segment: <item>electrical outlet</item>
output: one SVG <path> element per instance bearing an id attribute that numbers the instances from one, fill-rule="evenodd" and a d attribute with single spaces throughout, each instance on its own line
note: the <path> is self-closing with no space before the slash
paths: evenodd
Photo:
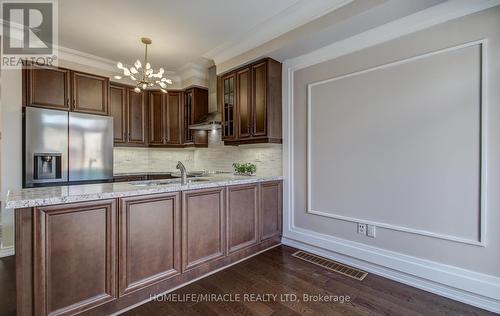
<path id="1" fill-rule="evenodd" d="M 367 228 L 366 233 L 368 237 L 375 238 L 376 236 L 376 226 L 374 225 L 367 225 Z"/>
<path id="2" fill-rule="evenodd" d="M 358 234 L 366 235 L 366 224 L 362 223 L 358 223 L 358 227 L 357 228 Z"/>

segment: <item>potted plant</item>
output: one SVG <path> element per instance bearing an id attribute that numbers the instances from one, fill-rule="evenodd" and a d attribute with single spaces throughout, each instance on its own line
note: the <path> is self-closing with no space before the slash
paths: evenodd
<path id="1" fill-rule="evenodd" d="M 235 172 L 235 175 L 244 175 L 249 176 L 253 175 L 256 171 L 256 165 L 252 163 L 233 163 L 233 167 Z"/>

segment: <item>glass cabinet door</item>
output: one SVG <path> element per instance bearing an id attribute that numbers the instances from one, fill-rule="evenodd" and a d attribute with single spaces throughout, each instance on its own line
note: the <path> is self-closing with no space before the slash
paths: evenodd
<path id="1" fill-rule="evenodd" d="M 233 139 L 235 135 L 235 77 L 234 73 L 222 78 L 223 100 L 223 139 Z"/>

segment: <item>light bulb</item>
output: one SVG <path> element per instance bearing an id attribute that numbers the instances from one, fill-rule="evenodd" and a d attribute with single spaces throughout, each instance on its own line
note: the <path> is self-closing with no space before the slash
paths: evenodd
<path id="1" fill-rule="evenodd" d="M 132 75 L 130 75 L 130 78 L 134 81 L 138 80 Z"/>
<path id="2" fill-rule="evenodd" d="M 160 78 L 162 78 L 163 74 L 164 73 L 160 72 L 158 74 L 157 72 L 157 77 Z"/>
<path id="3" fill-rule="evenodd" d="M 128 70 L 130 69 L 124 68 L 123 67 L 124 75 L 129 76 L 131 75 L 130 71 Z"/>
<path id="4" fill-rule="evenodd" d="M 134 90 L 136 93 L 140 93 L 141 91 L 141 89 L 139 87 L 135 87 Z"/>
<path id="5" fill-rule="evenodd" d="M 166 84 L 162 82 L 159 83 L 159 84 L 162 88 L 166 88 Z"/>
<path id="6" fill-rule="evenodd" d="M 168 84 L 172 84 L 173 83 L 171 79 L 167 79 L 166 81 Z"/>
<path id="7" fill-rule="evenodd" d="M 142 87 L 144 91 L 147 87 L 147 85 L 145 82 L 142 86 Z"/>
<path id="8" fill-rule="evenodd" d="M 162 82 L 166 82 L 168 80 L 166 78 L 162 78 L 161 80 Z"/>
<path id="9" fill-rule="evenodd" d="M 167 91 L 165 89 L 161 88 L 160 89 L 163 93 L 167 93 Z"/>
<path id="10" fill-rule="evenodd" d="M 164 73 L 164 69 L 162 68 L 160 68 L 159 71 L 160 74 L 163 74 Z"/>
<path id="11" fill-rule="evenodd" d="M 146 64 L 146 68 L 148 71 L 151 67 L 151 66 L 149 62 L 147 63 Z"/>
<path id="12" fill-rule="evenodd" d="M 134 64 L 134 65 L 137 69 L 141 68 L 142 65 L 141 64 L 140 60 L 137 60 Z"/>
<path id="13" fill-rule="evenodd" d="M 135 67 L 131 67 L 130 70 L 131 73 L 136 74 L 138 72 L 136 68 Z"/>
<path id="14" fill-rule="evenodd" d="M 117 79 L 122 79 L 122 76 L 118 75 L 115 75 L 114 78 Z"/>
<path id="15" fill-rule="evenodd" d="M 118 68 L 121 69 L 123 68 L 123 64 L 120 62 L 118 62 L 117 65 Z"/>

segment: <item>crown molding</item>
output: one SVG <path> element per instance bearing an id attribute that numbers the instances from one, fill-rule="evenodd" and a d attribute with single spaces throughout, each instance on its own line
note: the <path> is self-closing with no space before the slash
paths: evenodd
<path id="1" fill-rule="evenodd" d="M 352 2 L 354 0 L 299 0 L 293 5 L 270 18 L 264 22 L 242 34 L 235 40 L 231 40 L 224 43 L 204 54 L 203 57 L 209 59 L 213 59 L 217 65 L 246 52 L 300 26 L 305 24 L 333 11 Z"/>
<path id="2" fill-rule="evenodd" d="M 116 65 L 117 61 L 112 60 L 98 56 L 62 46 L 56 47 L 58 54 L 58 58 L 61 60 L 76 63 L 78 64 L 96 68 L 115 74 L 122 74 L 119 70 Z M 179 83 L 181 82 L 181 78 L 175 71 L 165 70 L 165 74 L 171 79 L 175 82 Z M 130 67 L 130 65 L 124 64 L 125 66 Z"/>
<path id="3" fill-rule="evenodd" d="M 499 5 L 500 5 L 500 0 L 478 0 L 474 1 L 464 0 L 448 0 L 448 1 L 399 19 L 331 44 L 306 54 L 286 60 L 286 67 L 295 70 L 300 69 L 329 60 L 333 59 L 373 46 L 443 23 L 458 18 Z"/>

